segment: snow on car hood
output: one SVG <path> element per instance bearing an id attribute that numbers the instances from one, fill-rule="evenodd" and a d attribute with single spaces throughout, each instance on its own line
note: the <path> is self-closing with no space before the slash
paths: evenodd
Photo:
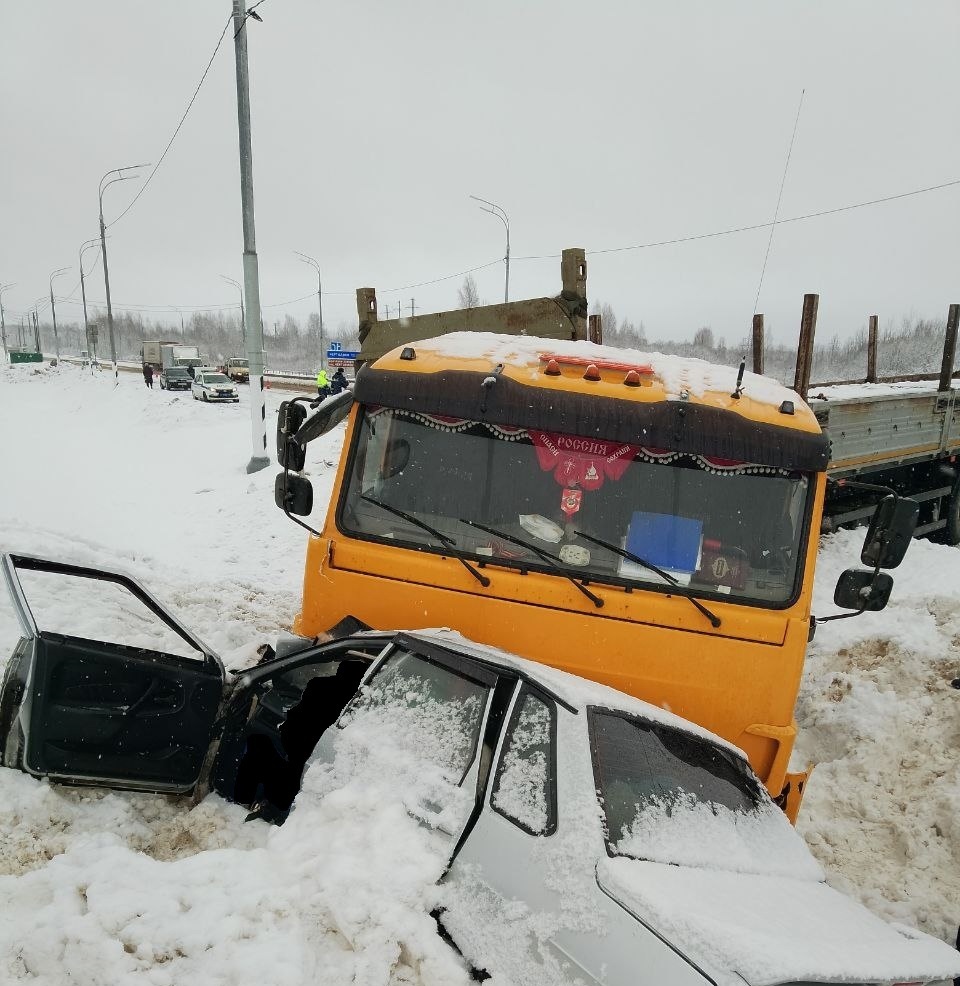
<path id="1" fill-rule="evenodd" d="M 821 882 L 786 877 L 703 869 L 616 857 L 600 859 L 596 873 L 601 888 L 651 926 L 691 959 L 738 974 L 753 986 L 793 982 L 858 983 L 943 980 L 960 975 L 960 954 L 945 943 L 913 930 L 887 924 L 860 905 Z"/>

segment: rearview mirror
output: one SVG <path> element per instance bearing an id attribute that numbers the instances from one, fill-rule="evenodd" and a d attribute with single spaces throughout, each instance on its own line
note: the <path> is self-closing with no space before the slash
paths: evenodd
<path id="1" fill-rule="evenodd" d="M 322 401 L 314 415 L 303 424 L 296 433 L 296 440 L 298 444 L 304 447 L 310 442 L 328 432 L 347 417 L 353 402 L 353 394 L 349 391 L 345 391 L 331 396 Z"/>
<path id="2" fill-rule="evenodd" d="M 893 585 L 893 578 L 885 573 L 878 573 L 862 570 L 849 569 L 842 573 L 835 589 L 834 603 L 841 608 L 860 611 L 881 611 L 888 603 Z"/>
<path id="3" fill-rule="evenodd" d="M 301 516 L 307 516 L 313 511 L 313 493 L 312 484 L 306 478 L 294 475 L 288 472 L 284 472 L 277 475 L 275 482 L 275 503 L 282 511 Z"/>
<path id="4" fill-rule="evenodd" d="M 878 568 L 895 568 L 900 564 L 908 548 L 917 524 L 919 509 L 919 504 L 912 499 L 887 495 L 878 504 L 872 517 L 861 554 L 862 564 Z"/>

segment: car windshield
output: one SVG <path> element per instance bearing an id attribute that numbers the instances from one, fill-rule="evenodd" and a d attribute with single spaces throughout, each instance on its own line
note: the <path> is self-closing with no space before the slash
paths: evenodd
<path id="1" fill-rule="evenodd" d="M 228 384 L 230 381 L 224 374 L 216 373 L 204 374 L 204 382 L 214 384 Z"/>
<path id="2" fill-rule="evenodd" d="M 699 596 L 734 597 L 767 606 L 784 605 L 795 595 L 809 485 L 806 475 L 767 467 L 633 445 L 382 408 L 363 409 L 351 458 L 351 477 L 338 513 L 341 528 L 355 536 L 444 554 L 451 545 L 481 561 L 631 587 L 635 585 Z M 445 535 L 446 543 L 382 506 L 405 512 Z"/>
<path id="3" fill-rule="evenodd" d="M 165 371 L 166 376 L 169 378 L 174 378 L 178 379 L 183 378 L 189 378 L 188 370 L 181 368 L 170 368 Z"/>
<path id="4" fill-rule="evenodd" d="M 744 759 L 706 737 L 635 716 L 593 708 L 587 711 L 597 794 L 603 810 L 608 854 L 661 863 L 756 873 L 777 873 L 820 880 L 821 872 L 781 810 L 775 806 Z"/>
<path id="5" fill-rule="evenodd" d="M 232 367 L 247 368 L 249 364 L 247 359 L 231 359 L 228 364 L 228 365 Z"/>

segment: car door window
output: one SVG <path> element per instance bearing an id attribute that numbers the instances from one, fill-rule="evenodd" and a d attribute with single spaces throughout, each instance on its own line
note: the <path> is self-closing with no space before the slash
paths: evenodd
<path id="1" fill-rule="evenodd" d="M 372 719 L 389 730 L 399 748 L 436 765 L 450 782 L 459 784 L 467 774 L 476 754 L 482 721 L 489 689 L 484 683 L 441 663 L 407 651 L 401 651 L 389 657 L 341 718 L 339 726 L 344 727 L 362 717 Z"/>
<path id="2" fill-rule="evenodd" d="M 142 650 L 165 653 L 204 661 L 204 654 L 185 640 L 125 587 L 113 581 L 90 578 L 69 577 L 55 572 L 22 570 L 19 578 L 39 631 L 110 643 Z"/>
<path id="3" fill-rule="evenodd" d="M 527 689 L 519 698 L 515 707 L 503 746 L 491 796 L 492 808 L 532 835 L 550 835 L 556 828 L 555 764 L 556 760 L 556 717 L 553 705 Z"/>

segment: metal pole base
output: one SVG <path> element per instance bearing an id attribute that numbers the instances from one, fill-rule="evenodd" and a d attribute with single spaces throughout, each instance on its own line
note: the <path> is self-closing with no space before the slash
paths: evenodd
<path id="1" fill-rule="evenodd" d="M 251 458 L 246 467 L 246 473 L 251 474 L 260 471 L 270 465 L 270 459 L 267 457 L 259 457 L 255 456 Z"/>

